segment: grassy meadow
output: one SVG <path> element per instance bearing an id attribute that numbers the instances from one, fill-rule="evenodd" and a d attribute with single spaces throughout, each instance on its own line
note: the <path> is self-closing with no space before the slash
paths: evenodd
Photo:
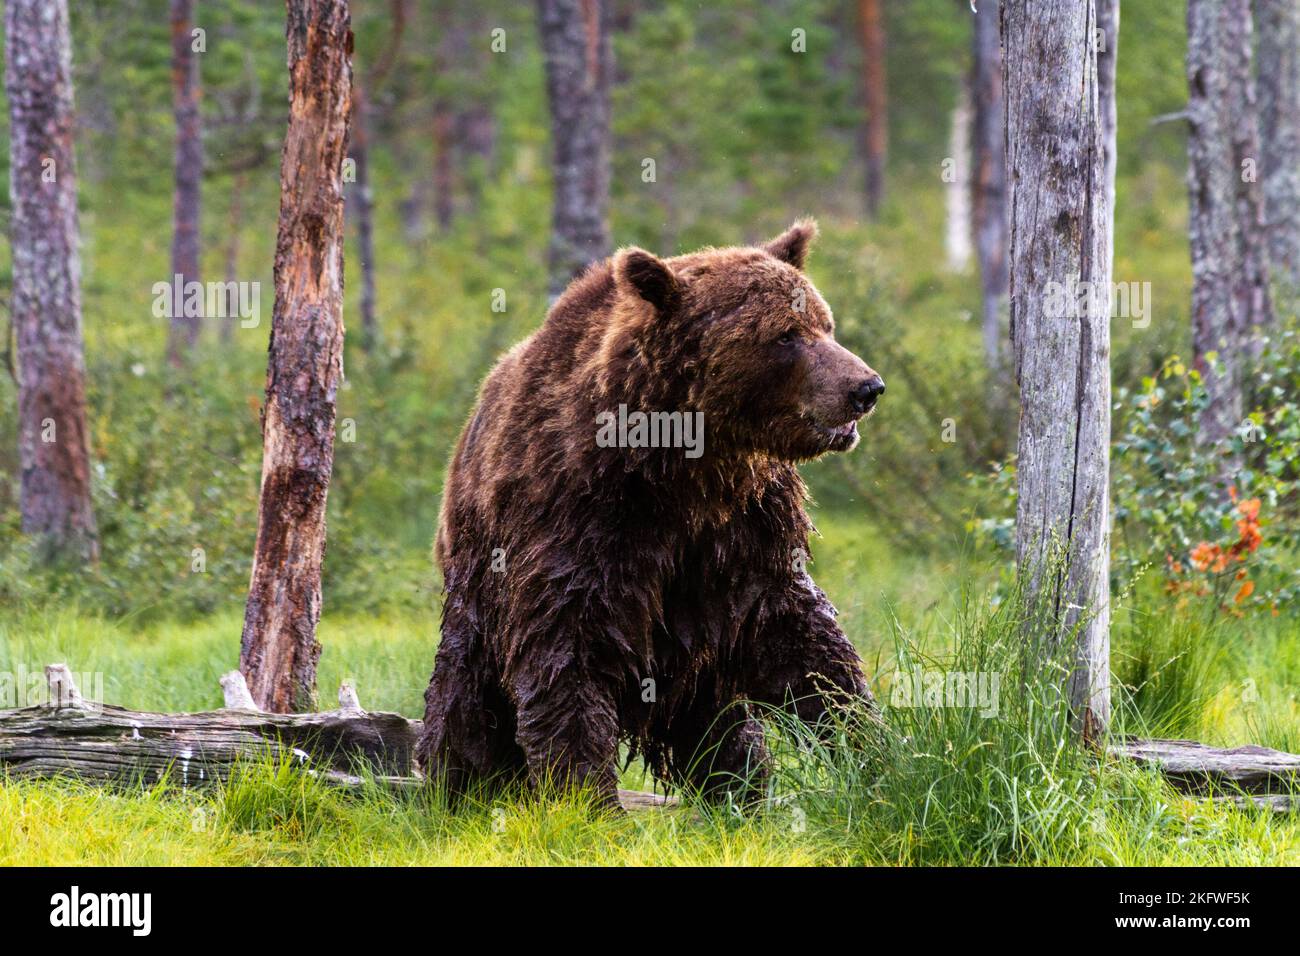
<path id="1" fill-rule="evenodd" d="M 942 169 L 956 80 L 968 57 L 968 29 L 951 0 L 888 4 L 892 97 L 889 191 L 878 222 L 863 221 L 855 140 L 860 113 L 850 4 L 793 2 L 821 60 L 788 57 L 789 25 L 781 5 L 669 3 L 618 37 L 612 238 L 664 254 L 765 239 L 810 213 L 822 227 L 807 270 L 835 312 L 838 338 L 882 373 L 890 387 L 853 453 L 805 467 L 819 530 L 810 571 L 838 608 L 884 710 L 883 726 L 846 715 L 826 742 L 772 714 L 769 727 L 775 770 L 760 806 L 681 804 L 618 817 L 593 813 L 583 795 L 514 797 L 448 811 L 436 795 L 337 794 L 292 767 L 254 762 L 225 787 L 112 789 L 0 778 L 0 865 L 1293 865 L 1300 864 L 1300 817 L 1181 796 L 1152 774 L 1075 749 L 1060 704 L 1061 664 L 1027 649 L 1007 542 L 1016 422 L 1014 398 L 983 365 L 977 268 L 945 266 Z M 153 284 L 169 278 L 172 143 L 165 18 L 145 26 L 137 4 L 89 0 L 72 6 L 78 102 L 118 123 L 78 126 L 85 345 L 94 497 L 102 554 L 96 568 L 45 567 L 19 532 L 16 416 L 0 414 L 0 675 L 30 674 L 57 660 L 101 678 L 104 701 L 151 712 L 220 707 L 219 675 L 235 667 L 255 532 L 278 189 L 276 158 L 238 182 L 219 170 L 233 132 L 211 134 L 202 224 L 204 278 L 223 278 L 233 245 L 237 279 L 261 284 L 257 326 L 208 324 L 192 367 L 177 372 L 164 362 L 165 320 L 152 316 Z M 408 64 L 372 132 L 379 347 L 359 349 L 356 228 L 348 224 L 344 321 L 348 328 L 324 568 L 319 695 L 328 707 L 342 678 L 353 679 L 364 707 L 419 717 L 437 643 L 440 583 L 430 558 L 446 457 L 496 356 L 539 324 L 545 312 L 550 193 L 545 94 L 529 4 L 474 4 L 510 28 L 512 56 L 493 59 L 467 90 L 492 97 L 496 158 L 464 175 L 450 226 L 409 235 L 401 211 L 418 171 L 432 167 L 424 115 L 401 106 L 445 94 L 428 63 Z M 1112 663 L 1116 732 L 1300 750 L 1300 629 L 1295 448 L 1300 448 L 1300 349 L 1258 381 L 1269 436 L 1239 492 L 1258 507 L 1263 546 L 1240 565 L 1255 589 L 1201 571 L 1190 555 L 1202 541 L 1230 542 L 1240 520 L 1177 416 L 1190 338 L 1185 141 L 1177 124 L 1149 122 L 1185 105 L 1183 3 L 1147 0 L 1124 10 L 1114 279 L 1151 286 L 1146 322 L 1114 321 L 1115 445 Z M 213 57 L 204 62 L 207 110 L 242 80 L 246 54 L 267 79 L 265 102 L 283 106 L 283 7 L 213 1 Z M 915 668 L 1003 675 L 997 714 L 898 698 L 896 684 Z M 387 37 L 383 3 L 356 14 L 358 57 L 375 53 Z M 660 191 L 640 181 L 641 156 L 666 154 Z M 0 408 L 16 406 L 14 378 L 0 373 Z M 636 763 L 624 770 L 624 787 L 653 787 Z"/>

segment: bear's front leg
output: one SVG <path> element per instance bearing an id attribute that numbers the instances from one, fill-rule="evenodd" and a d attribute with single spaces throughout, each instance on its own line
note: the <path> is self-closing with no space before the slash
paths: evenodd
<path id="1" fill-rule="evenodd" d="M 801 571 L 765 608 L 754 641 L 754 666 L 751 670 L 750 695 L 754 700 L 791 709 L 804 723 L 816 723 L 828 709 L 838 703 L 861 701 L 874 708 L 874 701 L 863 674 L 859 654 L 837 624 L 835 608 L 806 572 Z"/>
<path id="2" fill-rule="evenodd" d="M 526 757 L 531 782 L 536 786 L 586 787 L 592 790 L 600 807 L 618 809 L 616 770 L 619 738 L 619 724 L 614 689 L 573 653 L 537 641 L 524 651 L 511 669 L 511 686 L 517 709 L 516 738 Z"/>

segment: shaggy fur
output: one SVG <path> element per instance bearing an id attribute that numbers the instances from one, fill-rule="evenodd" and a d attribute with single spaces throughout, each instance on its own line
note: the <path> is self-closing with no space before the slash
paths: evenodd
<path id="1" fill-rule="evenodd" d="M 662 779 L 703 789 L 762 768 L 762 737 L 743 701 L 791 707 L 813 722 L 839 692 L 870 701 L 857 654 L 835 622 L 835 610 L 803 569 L 811 525 L 802 505 L 807 495 L 794 463 L 857 444 L 856 422 L 884 388 L 878 375 L 834 341 L 831 312 L 801 270 L 816 227 L 805 220 L 763 247 L 710 249 L 664 261 L 633 247 L 593 266 L 558 299 L 540 330 L 506 354 L 487 379 L 450 464 L 436 549 L 446 588 L 441 641 L 430 686 L 419 758 L 427 774 L 459 792 L 490 779 L 584 783 L 614 802 L 619 741 L 626 741 Z M 689 459 L 680 448 L 599 448 L 596 417 L 624 404 L 632 411 L 701 411 L 705 427 L 703 455 Z"/>

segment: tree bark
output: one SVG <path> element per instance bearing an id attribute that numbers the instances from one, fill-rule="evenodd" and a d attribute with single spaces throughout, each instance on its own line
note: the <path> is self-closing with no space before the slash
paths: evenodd
<path id="1" fill-rule="evenodd" d="M 998 3 L 986 0 L 978 5 L 973 27 L 974 157 L 973 210 L 982 295 L 982 335 L 986 364 L 998 386 L 1005 383 L 1007 365 L 1004 351 L 1008 281 L 1007 243 L 1008 227 L 1005 132 L 1001 42 Z"/>
<path id="2" fill-rule="evenodd" d="M 455 181 L 453 157 L 453 138 L 454 114 L 445 98 L 440 96 L 435 99 L 433 106 L 433 143 L 434 155 L 433 188 L 434 217 L 438 231 L 445 234 L 451 227 L 454 217 L 454 191 Z"/>
<path id="3" fill-rule="evenodd" d="M 865 195 L 867 216 L 871 219 L 877 218 L 884 195 L 885 168 L 887 157 L 887 96 L 885 56 L 885 31 L 880 0 L 858 0 L 860 36 L 863 57 L 863 71 L 865 118 L 864 127 Z"/>
<path id="4" fill-rule="evenodd" d="M 194 0 L 171 0 L 170 15 L 172 54 L 173 103 L 177 134 L 175 157 L 174 223 L 171 255 L 172 277 L 179 276 L 181 284 L 200 280 L 200 211 L 203 156 L 199 93 L 199 61 L 192 48 L 192 31 L 194 24 Z M 175 367 L 182 366 L 197 343 L 201 328 L 202 316 L 186 316 L 183 309 L 171 316 L 168 340 L 168 361 Z"/>
<path id="5" fill-rule="evenodd" d="M 1097 59 L 1099 110 L 1102 127 L 1102 147 L 1104 159 L 1104 178 L 1108 207 L 1114 215 L 1117 148 L 1117 112 L 1116 81 L 1120 18 L 1120 0 L 1096 0 Z M 1112 229 L 1108 234 L 1106 255 L 1107 273 L 1113 277 L 1114 265 L 1114 237 Z"/>
<path id="6" fill-rule="evenodd" d="M 373 194 L 370 179 L 367 100 L 365 90 L 358 84 L 354 84 L 352 92 L 351 154 L 354 161 L 356 174 L 354 208 L 357 214 L 358 247 L 361 275 L 360 309 L 362 330 L 361 346 L 364 351 L 370 351 L 377 342 L 378 330 L 375 312 L 375 270 L 373 223 Z"/>
<path id="7" fill-rule="evenodd" d="M 608 221 L 611 152 L 610 131 L 610 88 L 614 64 L 609 30 L 611 0 L 538 0 L 539 25 L 545 57 L 546 83 L 551 115 L 554 205 L 549 257 L 550 293 L 554 299 L 585 266 L 610 254 L 611 248 Z"/>
<path id="8" fill-rule="evenodd" d="M 227 344 L 233 339 L 233 331 L 239 311 L 237 284 L 241 233 L 243 224 L 244 194 L 247 188 L 247 172 L 242 169 L 234 173 L 227 225 L 227 240 L 225 250 L 224 278 L 228 292 L 225 313 L 220 324 L 220 341 Z"/>
<path id="9" fill-rule="evenodd" d="M 971 93 L 968 82 L 962 81 L 950 120 L 949 158 L 952 164 L 950 181 L 945 182 L 946 215 L 945 248 L 948 267 L 955 272 L 962 272 L 968 267 L 972 251 L 972 188 L 970 171 L 971 161 Z"/>
<path id="10" fill-rule="evenodd" d="M 374 204 L 369 159 L 370 100 L 382 86 L 395 63 L 402 43 L 407 16 L 407 0 L 391 0 L 390 15 L 392 27 L 386 47 L 378 55 L 363 85 L 354 81 L 352 91 L 352 153 L 356 166 L 355 210 L 357 214 L 358 239 L 361 275 L 360 309 L 362 328 L 362 349 L 369 352 L 378 343 L 379 329 L 375 313 L 376 305 L 374 235 Z"/>
<path id="11" fill-rule="evenodd" d="M 1069 696 L 1077 724 L 1086 741 L 1103 736 L 1109 721 L 1108 489 L 1110 413 L 1108 245 L 1112 222 L 1107 202 L 1095 49 L 1091 41 L 1095 25 L 1093 0 L 1064 0 L 1051 4 L 1025 0 L 1006 0 L 1002 8 L 1011 212 L 1010 279 L 1010 327 L 1021 399 L 1018 458 L 1017 553 L 1021 576 L 1035 605 L 1046 612 L 1046 647 L 1057 647 L 1072 634 L 1074 667 L 1069 683 Z M 1079 307 L 1070 306 L 1081 289 L 1093 292 Z"/>
<path id="12" fill-rule="evenodd" d="M 38 537 L 44 556 L 94 562 L 98 556 L 97 531 L 91 501 L 81 304 L 78 211 L 73 136 L 73 97 L 67 0 L 10 0 L 5 7 L 5 80 L 10 116 L 10 194 L 12 207 L 11 242 L 13 283 L 11 314 L 16 338 L 21 525 L 24 532 Z"/>
<path id="13" fill-rule="evenodd" d="M 241 644 L 240 668 L 259 707 L 276 712 L 313 708 L 316 666 L 320 651 L 315 632 L 321 605 L 320 574 L 325 544 L 327 495 L 332 466 L 337 385 L 342 374 L 343 218 L 342 162 L 345 156 L 350 112 L 352 38 L 347 0 L 287 0 L 290 83 L 290 116 L 282 155 L 280 212 L 274 272 L 275 290 L 263 424 L 264 450 L 257 539 Z"/>
<path id="14" fill-rule="evenodd" d="M 1251 350 L 1257 326 L 1269 324 L 1271 315 L 1261 189 L 1254 171 L 1260 155 L 1251 60 L 1251 18 L 1248 0 L 1188 0 L 1188 14 L 1189 226 L 1193 276 L 1192 315 L 1195 364 L 1205 380 L 1209 401 L 1199 421 L 1199 439 L 1205 446 L 1218 446 L 1230 436 L 1243 417 L 1242 357 Z"/>
<path id="15" fill-rule="evenodd" d="M 1274 275 L 1282 288 L 1293 297 L 1300 293 L 1300 3 L 1295 0 L 1256 0 L 1258 79 L 1260 110 L 1261 160 L 1269 253 Z"/>

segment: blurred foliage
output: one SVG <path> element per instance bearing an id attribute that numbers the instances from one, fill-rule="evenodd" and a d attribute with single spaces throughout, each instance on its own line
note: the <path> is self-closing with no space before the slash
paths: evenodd
<path id="1" fill-rule="evenodd" d="M 1112 593 L 1127 592 L 1147 576 L 1157 582 L 1176 607 L 1209 616 L 1294 612 L 1300 593 L 1300 380 L 1300 327 L 1293 323 L 1265 339 L 1261 354 L 1251 361 L 1244 378 L 1251 383 L 1250 410 L 1226 444 L 1210 449 L 1198 442 L 1198 420 L 1210 401 L 1200 373 L 1173 355 L 1155 373 L 1116 391 L 1112 429 Z M 1012 459 L 981 482 L 1002 504 L 1001 514 L 972 523 L 981 536 L 1006 554 L 1014 549 L 1015 471 Z"/>
<path id="2" fill-rule="evenodd" d="M 980 293 L 974 266 L 955 274 L 945 266 L 942 164 L 949 150 L 950 112 L 970 67 L 970 11 L 965 0 L 892 0 L 886 7 L 890 155 L 887 201 L 877 222 L 862 221 L 861 65 L 856 4 L 818 0 L 763 3 L 616 0 L 612 232 L 616 244 L 638 243 L 668 255 L 709 244 L 761 241 L 804 213 L 818 216 L 824 230 L 808 269 L 835 311 L 839 337 L 885 375 L 890 389 L 855 451 L 806 468 L 822 526 L 868 522 L 893 552 L 942 560 L 969 547 L 968 518 L 996 522 L 1005 498 L 975 476 L 1006 458 L 1015 439 L 1014 403 L 986 375 L 979 345 Z M 207 165 L 202 222 L 205 278 L 224 279 L 231 254 L 238 280 L 261 283 L 261 324 L 223 337 L 209 328 L 192 371 L 178 376 L 163 363 L 165 324 L 151 315 L 152 285 L 169 275 L 173 144 L 167 6 L 162 0 L 80 0 L 72 5 L 83 250 L 84 319 L 102 561 L 95 570 L 36 569 L 18 532 L 15 423 L 0 416 L 0 601 L 79 603 L 116 614 L 201 614 L 240 607 L 251 562 L 260 461 L 259 417 L 272 298 L 271 268 L 278 206 L 278 159 L 287 106 L 282 4 L 200 0 L 198 17 L 208 42 L 201 63 Z M 392 67 L 368 90 L 381 347 L 367 355 L 348 339 L 324 573 L 327 606 L 428 607 L 438 585 L 429 557 L 445 460 L 482 377 L 501 352 L 538 325 L 546 308 L 545 255 L 550 219 L 549 124 L 533 5 L 484 0 L 472 4 L 409 0 L 407 22 L 395 48 L 390 0 L 353 0 L 357 78 L 367 84 L 392 50 Z M 1152 283 L 1150 323 L 1114 323 L 1116 393 L 1131 405 L 1168 355 L 1187 352 L 1189 292 L 1183 130 L 1178 122 L 1151 123 L 1184 103 L 1182 2 L 1151 0 L 1125 7 L 1119 61 L 1120 137 L 1115 279 Z M 435 104 L 454 111 L 452 222 L 441 229 L 431 213 Z M 355 324 L 358 260 L 349 228 L 345 320 Z M 461 133 L 470 113 L 491 127 L 484 150 L 471 151 Z M 1116 481 L 1131 467 L 1123 436 L 1137 421 L 1121 409 Z M 1281 517 L 1266 495 L 1263 500 L 1260 524 L 1272 546 Z M 231 203 L 238 189 L 244 213 L 231 245 Z M 10 255 L 0 247 L 0 294 L 7 294 Z M 13 381 L 2 377 L 0 403 L 14 407 Z M 504 30 L 505 52 L 491 52 L 492 30 Z M 1283 441 L 1286 425 L 1270 420 L 1265 431 Z M 646 158 L 655 159 L 655 181 L 642 178 Z M 495 290 L 505 296 L 505 311 L 492 311 Z"/>

